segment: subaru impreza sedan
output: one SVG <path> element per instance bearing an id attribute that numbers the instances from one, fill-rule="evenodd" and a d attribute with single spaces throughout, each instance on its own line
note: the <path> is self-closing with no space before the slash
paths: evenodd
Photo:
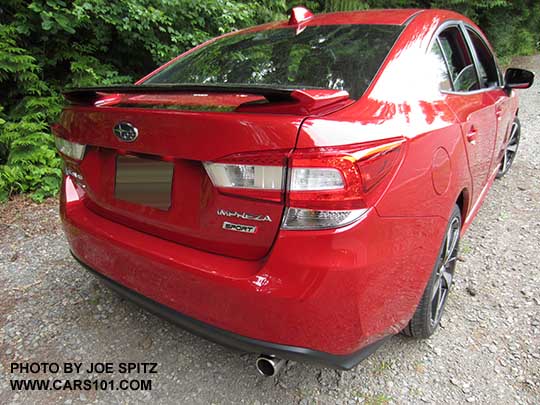
<path id="1" fill-rule="evenodd" d="M 110 287 L 152 311 L 207 339 L 260 355 L 256 365 L 263 375 L 273 375 L 285 359 L 310 361 L 348 370 L 380 346 L 384 338 L 400 332 L 416 338 L 428 338 L 438 328 L 453 280 L 459 240 L 479 210 L 494 179 L 505 175 L 514 161 L 521 136 L 516 91 L 532 86 L 533 73 L 515 68 L 502 73 L 486 37 L 472 21 L 454 12 L 437 10 L 383 10 L 313 15 L 307 8 L 294 7 L 289 20 L 254 27 L 217 37 L 177 57 L 132 85 L 71 89 L 63 93 L 68 103 L 53 129 L 58 149 L 65 161 L 61 200 L 61 215 L 72 255 Z"/>

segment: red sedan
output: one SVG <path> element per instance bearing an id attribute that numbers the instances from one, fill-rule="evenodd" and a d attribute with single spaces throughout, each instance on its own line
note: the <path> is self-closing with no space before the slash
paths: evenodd
<path id="1" fill-rule="evenodd" d="M 385 337 L 398 333 L 425 339 L 436 331 L 452 284 L 460 238 L 474 218 L 495 178 L 503 176 L 513 164 L 520 138 L 516 89 L 530 87 L 534 74 L 520 69 L 508 69 L 503 77 L 487 39 L 472 21 L 454 12 L 435 10 L 387 10 L 313 15 L 304 8 L 294 8 L 289 21 L 276 22 L 235 32 L 209 41 L 172 60 L 133 85 L 66 90 L 67 105 L 54 129 L 58 148 L 65 160 L 65 173 L 61 195 L 61 215 L 72 254 L 112 288 L 145 307 L 205 338 L 261 355 L 257 362 L 259 372 L 271 376 L 285 359 L 309 360 L 347 370 L 374 351 Z"/>

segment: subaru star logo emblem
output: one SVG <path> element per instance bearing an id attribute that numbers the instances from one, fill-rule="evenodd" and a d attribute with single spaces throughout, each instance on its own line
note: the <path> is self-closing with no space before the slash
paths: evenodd
<path id="1" fill-rule="evenodd" d="M 117 138 L 122 141 L 127 142 L 132 142 L 136 140 L 138 136 L 138 129 L 129 122 L 119 122 L 114 126 L 113 131 Z"/>

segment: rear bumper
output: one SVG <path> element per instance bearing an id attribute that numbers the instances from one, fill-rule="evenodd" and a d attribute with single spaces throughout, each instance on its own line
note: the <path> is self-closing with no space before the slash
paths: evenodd
<path id="1" fill-rule="evenodd" d="M 225 346 L 251 353 L 270 353 L 278 357 L 292 360 L 312 362 L 339 369 L 348 370 L 373 353 L 383 344 L 384 338 L 348 355 L 335 355 L 305 348 L 280 344 L 259 340 L 236 334 L 189 317 L 133 291 L 93 270 L 74 255 L 75 259 L 84 267 L 110 289 L 147 310 L 177 325 L 190 332 L 209 340 Z"/>
<path id="2" fill-rule="evenodd" d="M 281 231 L 269 255 L 263 260 L 251 261 L 217 255 L 184 246 L 135 230 L 102 217 L 86 207 L 83 192 L 68 177 L 64 183 L 61 195 L 61 214 L 67 238 L 74 256 L 132 299 L 192 331 L 217 342 L 252 352 L 271 354 L 287 358 L 313 361 L 340 368 L 350 368 L 376 349 L 382 338 L 400 331 L 412 316 L 432 269 L 442 235 L 436 234 L 445 224 L 436 218 L 380 218 L 373 209 L 359 223 L 335 230 L 308 232 Z"/>

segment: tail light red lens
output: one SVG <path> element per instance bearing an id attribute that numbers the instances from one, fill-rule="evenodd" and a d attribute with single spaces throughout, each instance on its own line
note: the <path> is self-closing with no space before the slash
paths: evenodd
<path id="1" fill-rule="evenodd" d="M 403 140 L 399 139 L 391 142 L 366 148 L 357 153 L 358 162 L 357 164 L 359 168 L 362 180 L 363 191 L 366 193 L 375 187 L 395 166 L 400 156 Z"/>
<path id="2" fill-rule="evenodd" d="M 292 154 L 285 151 L 269 152 L 230 156 L 218 162 L 205 162 L 204 166 L 214 185 L 222 192 L 255 199 L 271 201 L 285 201 L 288 208 L 284 217 L 283 227 L 287 229 L 315 229 L 332 228 L 348 224 L 361 217 L 366 210 L 375 203 L 380 193 L 376 191 L 385 180 L 390 178 L 389 174 L 396 168 L 400 160 L 404 138 L 396 138 L 383 141 L 327 148 L 297 149 Z"/>
<path id="3" fill-rule="evenodd" d="M 342 187 L 331 187 L 301 190 L 294 187 L 289 187 L 287 199 L 287 206 L 299 208 L 308 208 L 322 210 L 350 210 L 367 208 L 373 199 L 366 194 L 382 181 L 392 169 L 396 166 L 404 139 L 401 138 L 383 142 L 366 143 L 334 148 L 299 149 L 292 154 L 289 165 L 293 174 L 301 168 L 316 168 L 323 173 L 325 169 L 328 178 L 335 178 L 334 171 L 338 171 L 343 180 Z"/>

